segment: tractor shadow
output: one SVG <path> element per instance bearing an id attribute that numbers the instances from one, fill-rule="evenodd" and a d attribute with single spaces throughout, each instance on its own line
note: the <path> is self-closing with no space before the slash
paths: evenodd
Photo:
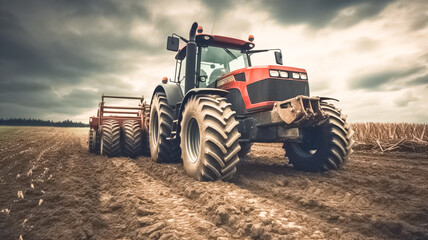
<path id="1" fill-rule="evenodd" d="M 231 182 L 243 189 L 248 190 L 253 193 L 260 196 L 265 197 L 267 189 L 271 189 L 279 187 L 282 188 L 292 188 L 296 190 L 302 190 L 306 187 L 308 182 L 318 180 L 331 178 L 332 174 L 328 172 L 324 173 L 308 172 L 295 170 L 291 164 L 288 164 L 288 159 L 284 158 L 271 158 L 261 157 L 250 155 L 248 157 L 241 159 L 241 160 L 237 167 L 237 172 L 234 178 Z M 264 188 L 266 190 L 259 191 Z"/>
<path id="2" fill-rule="evenodd" d="M 288 159 L 284 157 L 281 158 L 277 157 L 261 157 L 254 154 L 250 154 L 249 156 L 242 158 L 237 166 L 237 176 L 253 178 L 254 176 L 267 175 L 265 174 L 272 175 L 290 176 L 304 174 L 303 172 L 297 171 L 293 168 L 293 166 L 288 163 Z"/>

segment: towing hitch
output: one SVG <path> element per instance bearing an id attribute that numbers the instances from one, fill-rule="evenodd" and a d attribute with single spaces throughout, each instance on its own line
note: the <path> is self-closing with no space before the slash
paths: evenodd
<path id="1" fill-rule="evenodd" d="M 329 116 L 321 109 L 320 102 L 321 101 L 319 97 L 310 97 L 299 95 L 299 96 L 279 102 L 275 102 L 273 109 L 272 114 L 278 114 L 281 119 L 288 125 L 292 126 L 301 127 L 320 125 L 326 121 Z"/>

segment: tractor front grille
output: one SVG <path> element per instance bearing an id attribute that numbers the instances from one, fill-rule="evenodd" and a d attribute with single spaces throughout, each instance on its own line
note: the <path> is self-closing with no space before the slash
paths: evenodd
<path id="1" fill-rule="evenodd" d="M 308 82 L 306 81 L 286 80 L 269 78 L 247 85 L 247 89 L 251 103 L 253 104 L 261 102 L 270 101 L 281 101 L 298 96 L 299 95 L 309 96 L 309 89 Z"/>

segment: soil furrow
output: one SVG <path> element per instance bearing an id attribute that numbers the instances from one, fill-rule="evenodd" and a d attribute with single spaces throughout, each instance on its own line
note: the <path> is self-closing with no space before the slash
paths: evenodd
<path id="1" fill-rule="evenodd" d="M 211 217 L 212 221 L 225 228 L 229 228 L 232 231 L 236 231 L 239 237 L 282 237 L 287 236 L 287 238 L 298 239 L 304 236 L 311 236 L 312 238 L 325 237 L 325 233 L 319 230 L 318 226 L 308 216 L 304 211 L 299 211 L 265 198 L 256 195 L 247 190 L 241 188 L 232 183 L 218 182 L 196 182 L 191 178 L 187 177 L 184 172 L 181 165 L 154 164 L 149 161 L 142 161 L 143 158 L 139 158 L 139 164 L 146 173 L 170 186 L 172 190 L 178 193 L 182 192 L 189 198 L 194 200 L 195 205 L 199 205 L 205 215 Z M 328 229 L 328 236 L 338 236 L 340 229 Z"/>
<path id="2" fill-rule="evenodd" d="M 135 159 L 123 158 L 109 158 L 88 153 L 87 143 L 88 129 L 29 127 L 0 127 L 0 239 L 75 239 L 428 239 L 428 206 L 427 202 L 428 160 L 426 156 L 415 154 L 356 152 L 342 170 L 325 173 L 307 173 L 294 170 L 285 157 L 281 144 L 254 144 L 251 153 L 239 163 L 237 175 L 232 182 L 199 182 L 187 176 L 181 164 L 158 164 L 145 157 Z"/>

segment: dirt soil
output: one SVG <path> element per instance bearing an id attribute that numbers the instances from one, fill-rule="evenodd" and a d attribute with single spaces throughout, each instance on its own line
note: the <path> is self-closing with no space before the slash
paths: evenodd
<path id="1" fill-rule="evenodd" d="M 280 144 L 256 144 L 248 157 L 242 160 L 238 167 L 238 172 L 233 182 L 197 182 L 187 176 L 181 164 L 156 164 L 144 156 L 137 159 L 103 157 L 88 153 L 87 145 L 87 129 L 18 127 L 0 127 L 0 239 L 191 239 L 428 239 L 428 156 L 418 154 L 376 154 L 368 152 L 356 152 L 343 170 L 321 174 L 298 172 L 288 165 Z"/>

